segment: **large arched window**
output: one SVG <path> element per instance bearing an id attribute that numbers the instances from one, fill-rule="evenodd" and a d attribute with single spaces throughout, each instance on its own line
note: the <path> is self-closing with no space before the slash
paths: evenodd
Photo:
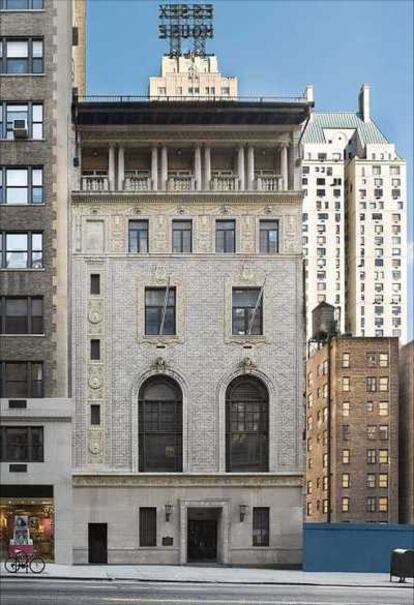
<path id="1" fill-rule="evenodd" d="M 226 471 L 231 472 L 253 472 L 268 471 L 268 391 L 261 381 L 251 376 L 241 376 L 232 381 L 228 387 L 226 394 Z"/>
<path id="2" fill-rule="evenodd" d="M 178 384 L 173 380 L 165 376 L 159 376 L 148 379 L 142 386 L 139 393 L 139 472 L 182 472 L 182 393 Z"/>

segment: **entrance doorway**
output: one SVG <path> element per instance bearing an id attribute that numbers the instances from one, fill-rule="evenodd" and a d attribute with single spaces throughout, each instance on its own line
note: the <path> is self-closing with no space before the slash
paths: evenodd
<path id="1" fill-rule="evenodd" d="M 107 524 L 102 524 L 90 523 L 88 526 L 88 562 L 96 564 L 107 564 Z"/>
<path id="2" fill-rule="evenodd" d="M 217 538 L 218 534 L 218 526 L 220 513 L 220 509 L 210 508 L 188 508 L 188 515 L 187 538 L 187 562 L 215 562 L 218 558 Z"/>

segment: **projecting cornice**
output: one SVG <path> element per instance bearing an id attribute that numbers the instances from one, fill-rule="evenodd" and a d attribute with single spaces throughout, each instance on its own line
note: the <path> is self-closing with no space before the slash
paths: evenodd
<path id="1" fill-rule="evenodd" d="M 95 204 L 104 205 L 116 203 L 132 204 L 149 203 L 171 203 L 175 204 L 196 203 L 202 204 L 211 203 L 215 204 L 219 203 L 224 204 L 253 204 L 257 203 L 264 204 L 281 204 L 294 205 L 301 203 L 304 195 L 302 191 L 275 192 L 274 193 L 264 192 L 216 192 L 178 192 L 174 193 L 164 192 L 152 192 L 148 193 L 132 192 L 94 192 L 72 191 L 72 202 L 78 204 Z"/>

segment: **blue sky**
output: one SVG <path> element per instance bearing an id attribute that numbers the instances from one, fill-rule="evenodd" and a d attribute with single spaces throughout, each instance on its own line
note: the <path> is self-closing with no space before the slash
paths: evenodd
<path id="1" fill-rule="evenodd" d="M 409 192 L 412 188 L 413 145 L 413 2 L 408 0 L 213 0 L 215 37 L 208 45 L 208 51 L 218 55 L 221 71 L 226 75 L 238 75 L 240 95 L 281 95 L 301 92 L 308 82 L 315 86 L 316 110 L 356 110 L 358 92 L 362 82 L 371 84 L 371 114 L 385 135 L 396 144 L 398 151 L 408 162 Z M 158 0 L 88 0 L 88 94 L 146 94 L 149 75 L 158 75 L 160 56 L 168 50 L 165 42 L 158 39 Z M 411 256 L 410 268 L 410 321 L 412 338 L 414 324 L 413 265 Z M 410 194 L 409 239 L 413 247 L 413 208 Z"/>

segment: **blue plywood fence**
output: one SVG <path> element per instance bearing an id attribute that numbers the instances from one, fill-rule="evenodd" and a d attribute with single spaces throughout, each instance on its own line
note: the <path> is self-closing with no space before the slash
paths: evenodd
<path id="1" fill-rule="evenodd" d="M 414 525 L 384 524 L 343 524 L 309 523 L 304 525 L 304 541 L 303 570 L 308 571 L 380 572 L 389 572 L 390 554 L 394 548 L 414 549 Z"/>

